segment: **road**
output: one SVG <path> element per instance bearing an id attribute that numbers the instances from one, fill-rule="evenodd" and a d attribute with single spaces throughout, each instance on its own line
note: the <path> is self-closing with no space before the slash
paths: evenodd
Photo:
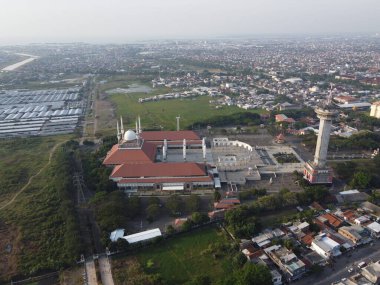
<path id="1" fill-rule="evenodd" d="M 98 262 L 99 260 L 99 268 L 101 276 L 102 284 L 105 285 L 114 285 L 114 282 L 112 277 L 111 266 L 109 260 L 107 256 L 101 256 L 103 257 L 99 257 Z"/>
<path id="2" fill-rule="evenodd" d="M 86 261 L 85 266 L 86 264 L 87 281 L 89 285 L 98 285 L 96 273 L 95 263 L 94 260 L 88 260 L 90 261 Z"/>
<path id="3" fill-rule="evenodd" d="M 337 258 L 334 264 L 333 268 L 326 266 L 323 272 L 318 276 L 309 276 L 290 284 L 299 285 L 323 285 L 330 284 L 343 278 L 347 278 L 359 272 L 359 270 L 356 265 L 362 261 L 364 261 L 368 263 L 372 261 L 376 261 L 380 259 L 380 241 L 374 241 L 373 246 L 367 245 L 356 249 Z M 348 268 L 352 267 L 356 270 L 351 273 L 348 272 Z"/>

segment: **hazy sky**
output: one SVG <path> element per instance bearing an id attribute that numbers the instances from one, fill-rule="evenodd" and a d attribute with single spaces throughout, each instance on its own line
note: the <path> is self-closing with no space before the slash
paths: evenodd
<path id="1" fill-rule="evenodd" d="M 0 44 L 56 41 L 65 42 L 76 41 L 99 42 L 127 42 L 138 39 L 177 38 L 201 38 L 217 36 L 272 34 L 361 33 L 380 33 L 380 0 L 223 0 L 0 0 Z"/>

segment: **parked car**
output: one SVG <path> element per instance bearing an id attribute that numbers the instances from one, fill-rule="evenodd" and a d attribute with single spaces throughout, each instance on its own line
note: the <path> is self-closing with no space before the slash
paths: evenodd
<path id="1" fill-rule="evenodd" d="M 363 261 L 358 264 L 358 268 L 360 269 L 366 266 L 367 265 L 366 262 Z"/>

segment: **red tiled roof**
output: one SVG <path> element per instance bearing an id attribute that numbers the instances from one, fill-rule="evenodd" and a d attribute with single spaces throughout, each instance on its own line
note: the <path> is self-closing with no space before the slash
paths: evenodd
<path id="1" fill-rule="evenodd" d="M 114 145 L 111 149 L 107 154 L 106 158 L 104 159 L 103 164 L 108 165 L 120 165 L 125 163 L 136 164 L 147 163 L 151 163 L 154 161 L 156 152 L 156 146 L 148 142 L 144 142 L 141 149 L 125 149 L 119 148 L 118 144 Z"/>
<path id="2" fill-rule="evenodd" d="M 320 211 L 325 209 L 317 202 L 313 202 L 311 205 L 312 208 L 316 210 L 319 210 Z"/>
<path id="3" fill-rule="evenodd" d="M 343 223 L 343 221 L 336 216 L 330 213 L 327 213 L 321 216 L 326 219 L 327 219 L 329 224 L 334 227 L 336 228 L 341 226 Z"/>
<path id="4" fill-rule="evenodd" d="M 166 178 L 124 178 L 120 180 L 117 182 L 118 184 L 133 183 L 172 183 L 193 182 L 211 182 L 213 181 L 211 177 L 207 176 L 202 176 L 204 177 L 186 177 Z"/>
<path id="5" fill-rule="evenodd" d="M 140 137 L 146 141 L 164 141 L 162 140 L 166 139 L 169 141 L 174 141 L 186 139 L 187 140 L 200 140 L 200 137 L 193 131 L 143 131 L 140 135 Z"/>
<path id="6" fill-rule="evenodd" d="M 188 162 L 183 162 L 181 163 L 163 163 L 133 164 L 135 165 L 128 164 L 124 164 L 119 167 L 115 167 L 111 175 L 112 178 L 116 178 L 120 177 L 124 178 L 157 177 L 182 177 L 207 176 L 205 165 L 196 163 Z"/>
<path id="7" fill-rule="evenodd" d="M 305 244 L 310 246 L 314 238 L 315 237 L 311 234 L 306 234 L 305 236 L 301 238 L 301 241 Z"/>

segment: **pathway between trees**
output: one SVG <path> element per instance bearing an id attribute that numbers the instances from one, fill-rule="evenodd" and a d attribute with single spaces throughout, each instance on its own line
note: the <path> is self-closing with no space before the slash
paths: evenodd
<path id="1" fill-rule="evenodd" d="M 12 199 L 5 204 L 0 207 L 0 211 L 4 209 L 13 203 L 20 194 L 26 190 L 33 180 L 36 177 L 41 174 L 44 169 L 51 164 L 52 157 L 56 149 L 61 145 L 67 141 L 65 141 L 63 142 L 58 143 L 50 150 L 49 154 L 49 158 L 48 161 L 37 173 L 30 177 L 28 181 L 12 198 Z"/>

